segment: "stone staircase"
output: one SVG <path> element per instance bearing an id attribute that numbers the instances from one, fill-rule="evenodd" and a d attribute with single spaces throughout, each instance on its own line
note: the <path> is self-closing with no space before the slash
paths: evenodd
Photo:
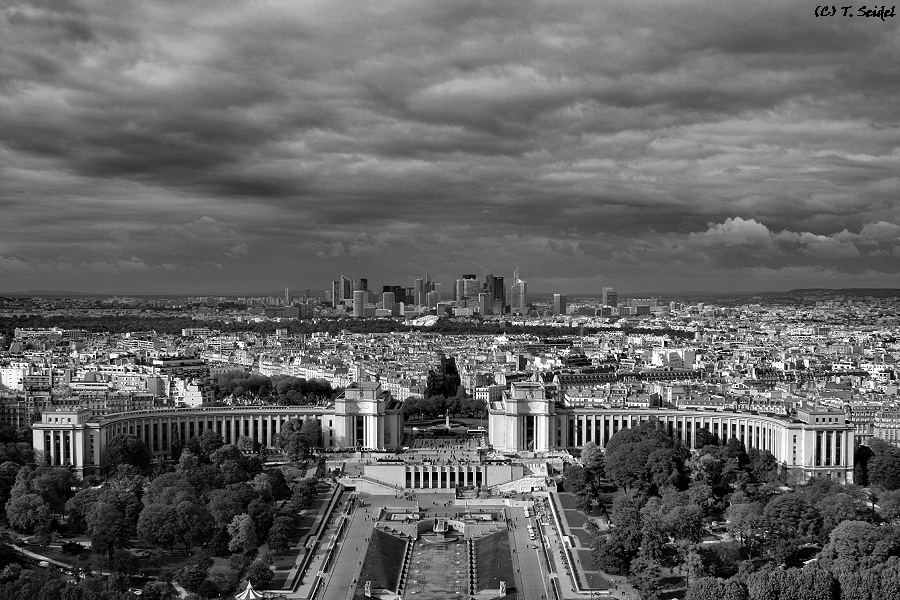
<path id="1" fill-rule="evenodd" d="M 413 551 L 414 543 L 412 539 L 408 539 L 400 575 L 397 592 L 398 596 L 402 597 L 408 577 Z"/>
<path id="2" fill-rule="evenodd" d="M 546 489 L 546 479 L 542 476 L 531 476 L 493 486 L 491 489 L 492 493 L 499 494 L 513 492 L 530 492 L 533 488 Z"/>

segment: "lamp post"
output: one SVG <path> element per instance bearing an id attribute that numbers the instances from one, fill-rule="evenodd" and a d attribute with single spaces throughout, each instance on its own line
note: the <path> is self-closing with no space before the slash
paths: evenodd
<path id="1" fill-rule="evenodd" d="M 594 588 L 593 581 L 593 576 L 589 576 L 590 590 L 590 596 L 591 600 L 593 600 L 593 592 Z"/>

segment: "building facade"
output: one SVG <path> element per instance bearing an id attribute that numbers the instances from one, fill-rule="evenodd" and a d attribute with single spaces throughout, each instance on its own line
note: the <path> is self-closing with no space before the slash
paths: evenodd
<path id="1" fill-rule="evenodd" d="M 133 411 L 94 417 L 88 408 L 64 408 L 43 412 L 40 421 L 32 424 L 33 446 L 41 455 L 42 462 L 53 465 L 71 465 L 78 477 L 106 474 L 106 445 L 115 435 L 128 434 L 139 436 L 156 457 L 169 458 L 174 440 L 182 443 L 211 429 L 222 435 L 226 443 L 236 443 L 239 437 L 246 436 L 265 447 L 274 447 L 277 435 L 285 423 L 293 419 L 315 418 L 321 422 L 325 448 L 368 448 L 377 449 L 396 448 L 401 444 L 403 429 L 402 402 L 396 400 L 375 381 L 349 385 L 344 393 L 330 406 L 275 406 L 164 408 Z"/>
<path id="2" fill-rule="evenodd" d="M 567 450 L 578 451 L 589 441 L 603 448 L 620 429 L 633 428 L 653 418 L 674 437 L 693 449 L 698 430 L 706 428 L 721 439 L 737 438 L 749 449 L 769 450 L 788 471 L 804 479 L 821 475 L 846 483 L 853 482 L 853 456 L 855 428 L 843 412 L 821 408 L 799 408 L 796 417 L 752 411 L 649 408 L 606 408 L 590 403 L 568 405 L 565 401 L 556 401 L 543 383 L 526 381 L 513 383 L 502 399 L 489 403 L 489 428 L 490 442 L 495 449 L 503 452 Z"/>

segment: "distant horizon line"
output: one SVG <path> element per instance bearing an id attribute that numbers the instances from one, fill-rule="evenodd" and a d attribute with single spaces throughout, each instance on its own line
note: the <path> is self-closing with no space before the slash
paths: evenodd
<path id="1" fill-rule="evenodd" d="M 244 298 L 261 297 L 284 297 L 284 292 L 247 292 L 241 293 L 225 292 L 136 292 L 85 292 L 70 290 L 37 289 L 20 291 L 1 291 L 0 297 L 43 297 L 41 296 L 102 298 L 113 297 L 150 297 L 165 298 L 202 297 Z M 651 296 L 686 296 L 693 295 L 726 296 L 780 294 L 795 291 L 832 291 L 855 290 L 896 290 L 900 291 L 900 287 L 844 287 L 840 288 L 822 287 L 810 287 L 779 290 L 741 290 L 721 291 L 699 290 L 663 291 L 644 291 L 624 292 L 616 290 L 620 297 Z M 527 294 L 551 295 L 560 294 L 571 296 L 602 296 L 602 291 L 590 292 L 570 292 L 531 290 Z M 328 290 L 310 288 L 311 297 L 324 297 Z M 306 288 L 291 288 L 293 298 L 303 297 Z M 441 296 L 453 294 L 445 290 L 439 292 Z M 378 294 L 376 290 L 367 290 Z"/>

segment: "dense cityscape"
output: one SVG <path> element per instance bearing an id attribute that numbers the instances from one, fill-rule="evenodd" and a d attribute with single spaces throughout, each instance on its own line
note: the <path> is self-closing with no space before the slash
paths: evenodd
<path id="1" fill-rule="evenodd" d="M 2 424 L 0 494 L 6 525 L 0 596 L 43 598 L 61 592 L 80 598 L 237 598 L 452 597 L 580 598 L 585 594 L 625 598 L 889 598 L 900 581 L 900 540 L 891 523 L 900 516 L 900 406 L 898 402 L 898 296 L 894 290 L 796 290 L 784 293 L 635 297 L 606 286 L 595 295 L 530 294 L 517 270 L 508 290 L 500 277 L 464 275 L 447 294 L 427 276 L 374 294 L 365 280 L 342 277 L 324 292 L 285 289 L 284 295 L 232 297 L 7 297 L 0 299 L 0 417 Z M 451 577 L 427 570 L 463 551 L 470 556 Z"/>
<path id="2" fill-rule="evenodd" d="M 799 2 L 516 0 L 495 2 L 282 0 L 176 1 L 10 0 L 0 10 L 0 600 L 900 600 L 900 23 L 893 8 L 831 7 Z"/>

